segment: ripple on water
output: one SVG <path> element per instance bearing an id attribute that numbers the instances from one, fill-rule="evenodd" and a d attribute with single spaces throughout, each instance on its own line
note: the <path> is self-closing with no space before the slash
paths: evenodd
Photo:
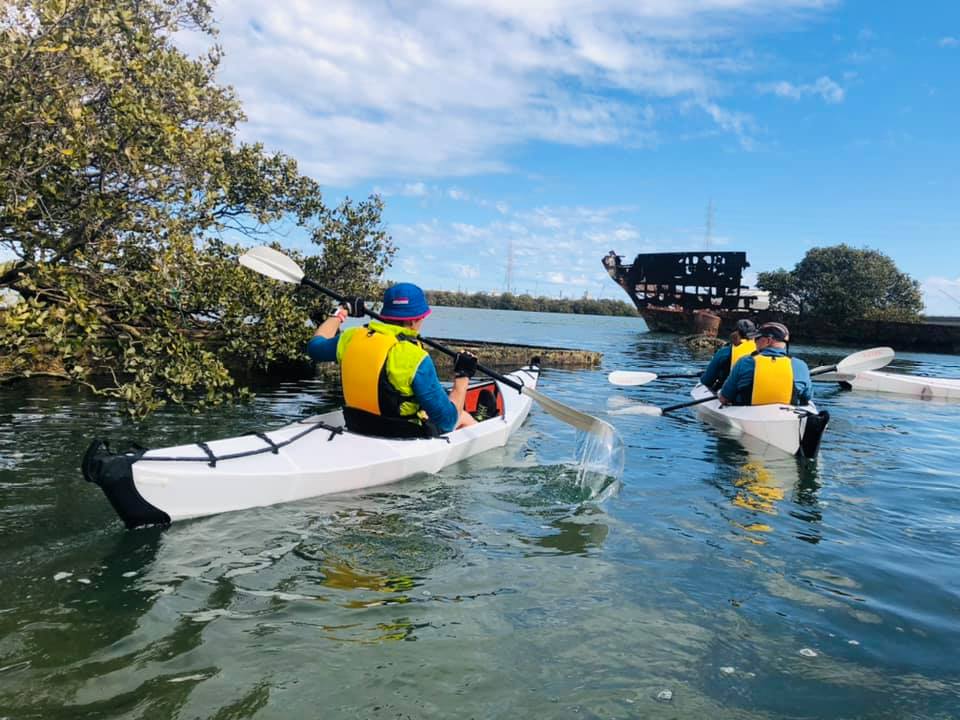
<path id="1" fill-rule="evenodd" d="M 577 433 L 536 407 L 510 444 L 428 477 L 381 488 L 175 524 L 167 531 L 124 532 L 99 491 L 78 479 L 77 459 L 91 433 L 158 446 L 229 436 L 279 425 L 337 402 L 337 391 L 318 380 L 263 388 L 254 402 L 195 415 L 169 408 L 133 425 L 109 402 L 57 388 L 5 387 L 0 399 L 0 565 L 4 590 L 0 621 L 0 705 L 11 717 L 387 717 L 657 717 L 667 710 L 675 717 L 952 717 L 960 690 L 956 660 L 960 604 L 954 559 L 960 544 L 956 419 L 960 404 L 936 405 L 817 388 L 818 403 L 834 417 L 815 467 L 759 453 L 686 411 L 664 418 L 607 415 L 607 396 L 662 406 L 687 399 L 687 384 L 664 380 L 639 388 L 613 390 L 605 380 L 610 369 L 665 371 L 696 370 L 707 360 L 664 336 L 643 333 L 640 320 L 436 310 L 430 329 L 534 343 L 591 347 L 605 353 L 600 370 L 544 372 L 541 389 L 561 401 L 612 422 L 626 445 L 621 491 L 597 503 L 595 485 L 577 480 Z M 909 359 L 917 372 L 948 375 L 949 359 L 917 354 Z M 846 351 L 797 347 L 795 353 L 829 363 Z"/>

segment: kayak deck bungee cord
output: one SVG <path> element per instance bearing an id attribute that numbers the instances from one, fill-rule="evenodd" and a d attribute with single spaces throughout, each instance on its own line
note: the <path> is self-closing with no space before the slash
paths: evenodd
<path id="1" fill-rule="evenodd" d="M 466 409 L 483 419 L 475 425 L 433 438 L 388 438 L 358 434 L 345 429 L 342 409 L 308 418 L 267 432 L 151 450 L 138 446 L 124 452 L 113 452 L 105 440 L 93 440 L 83 457 L 82 469 L 85 479 L 99 486 L 128 528 L 168 524 L 178 520 L 301 500 L 311 497 L 378 486 L 422 474 L 431 474 L 476 454 L 504 445 L 530 412 L 532 397 L 496 380 L 484 380 L 469 386 Z M 511 381 L 534 390 L 539 378 L 539 366 L 529 365 L 505 376 Z"/>

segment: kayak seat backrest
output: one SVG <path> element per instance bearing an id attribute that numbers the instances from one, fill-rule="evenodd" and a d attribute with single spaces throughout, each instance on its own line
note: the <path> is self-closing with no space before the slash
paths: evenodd
<path id="1" fill-rule="evenodd" d="M 440 435 L 438 428 L 430 421 L 418 422 L 398 418 L 384 417 L 356 408 L 344 407 L 343 412 L 345 424 L 348 431 L 355 434 L 394 439 L 405 439 L 434 438 Z"/>
<path id="2" fill-rule="evenodd" d="M 487 382 L 482 384 L 475 385 L 468 388 L 464 406 L 466 411 L 472 415 L 479 421 L 503 416 L 503 399 L 496 382 Z"/>

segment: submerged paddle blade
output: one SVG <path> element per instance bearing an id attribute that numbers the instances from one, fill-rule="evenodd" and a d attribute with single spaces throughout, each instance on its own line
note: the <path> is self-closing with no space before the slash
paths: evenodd
<path id="1" fill-rule="evenodd" d="M 296 284 L 300 284 L 304 276 L 303 271 L 294 261 L 282 253 L 267 246 L 259 246 L 249 250 L 239 258 L 240 264 L 256 272 L 280 281 Z"/>
<path id="2" fill-rule="evenodd" d="M 659 416 L 663 414 L 662 408 L 655 406 L 641 403 L 637 403 L 632 405 L 609 411 L 611 415 L 636 415 Z"/>
<path id="3" fill-rule="evenodd" d="M 608 381 L 612 384 L 620 386 L 631 386 L 644 385 L 657 379 L 658 375 L 650 372 L 634 371 L 614 371 L 608 374 Z"/>
<path id="4" fill-rule="evenodd" d="M 883 368 L 893 360 L 895 354 L 893 349 L 889 347 L 877 347 L 851 354 L 836 364 L 836 371 L 838 375 L 854 375 L 858 373 Z"/>
<path id="5" fill-rule="evenodd" d="M 547 412 L 558 419 L 582 431 L 601 436 L 615 432 L 612 426 L 599 419 L 568 406 L 526 386 L 521 386 L 521 392 L 529 396 L 541 406 Z"/>

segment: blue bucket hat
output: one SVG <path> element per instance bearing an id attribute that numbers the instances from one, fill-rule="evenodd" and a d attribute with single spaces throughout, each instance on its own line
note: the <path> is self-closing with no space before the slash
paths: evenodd
<path id="1" fill-rule="evenodd" d="M 399 283 L 390 287 L 384 292 L 382 309 L 380 315 L 384 320 L 405 321 L 415 321 L 426 317 L 432 312 L 428 304 L 424 292 L 417 286 L 411 283 Z"/>

